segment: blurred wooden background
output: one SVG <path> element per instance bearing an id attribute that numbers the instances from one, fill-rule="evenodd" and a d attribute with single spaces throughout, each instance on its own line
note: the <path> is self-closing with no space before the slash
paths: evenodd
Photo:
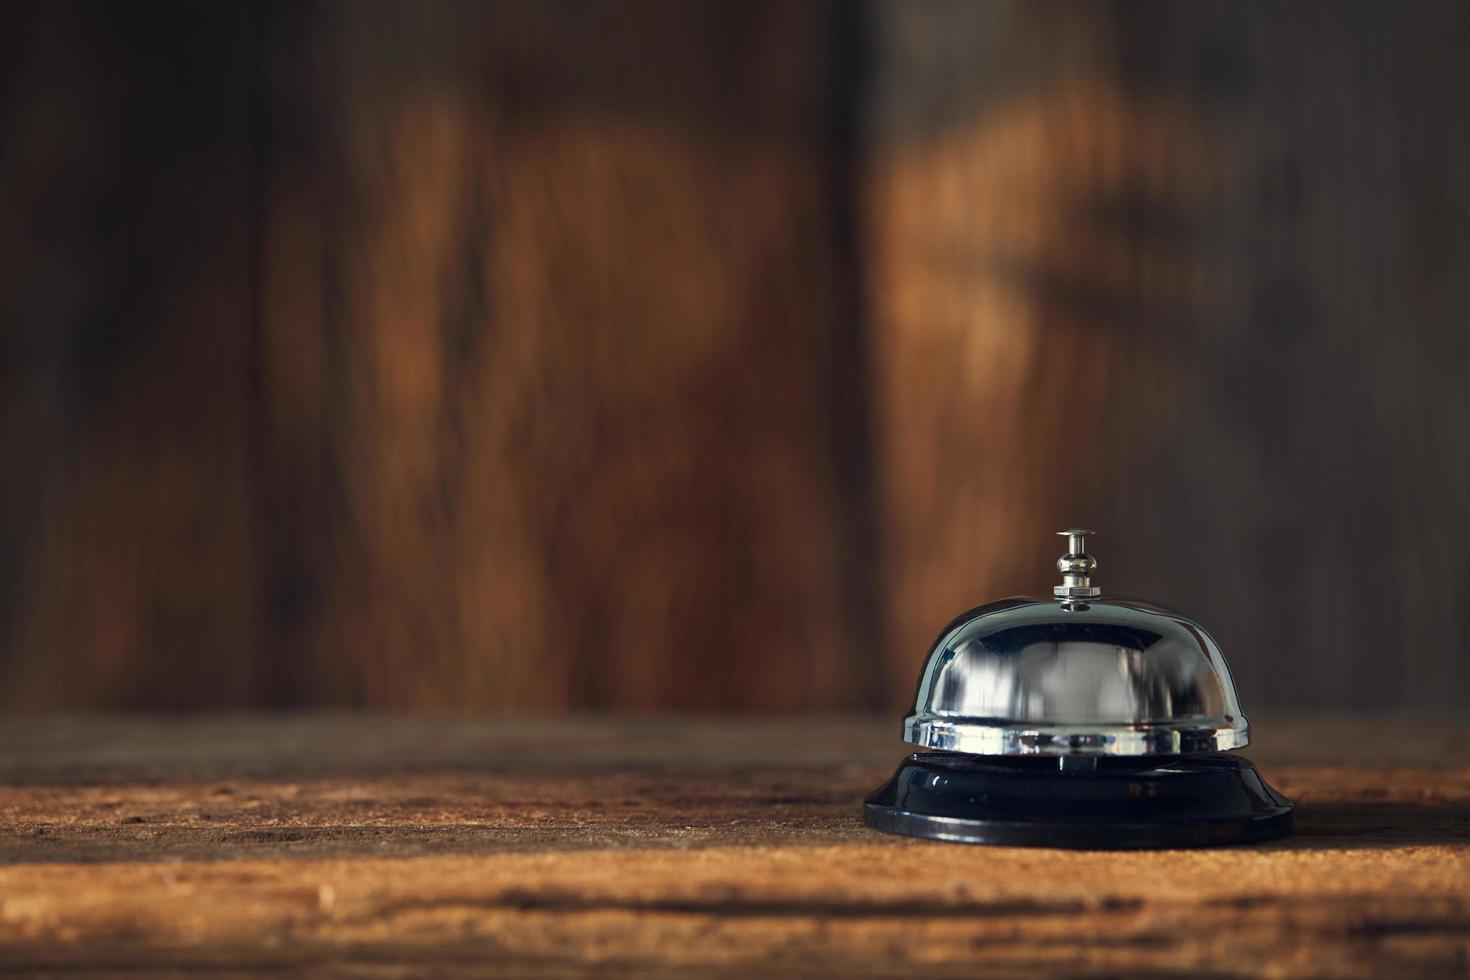
<path id="1" fill-rule="evenodd" d="M 0 699 L 9 709 L 346 705 L 442 710 L 885 708 L 905 701 L 932 635 L 956 612 L 995 596 L 1048 588 L 1061 525 L 1095 526 L 1103 589 L 1180 606 L 1211 626 L 1231 660 L 1247 706 L 1467 713 L 1470 460 L 1463 389 L 1469 367 L 1470 8 L 1452 3 L 532 3 L 323 3 L 12 3 L 0 8 Z"/>

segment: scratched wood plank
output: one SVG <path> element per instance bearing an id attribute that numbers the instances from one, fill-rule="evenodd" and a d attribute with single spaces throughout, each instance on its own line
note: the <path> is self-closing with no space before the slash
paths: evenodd
<path id="1" fill-rule="evenodd" d="M 903 753 L 890 724 L 836 716 L 751 722 L 663 719 L 494 722 L 308 716 L 275 718 L 5 720 L 1 723 L 0 964 L 16 975 L 120 975 L 141 970 L 231 976 L 254 970 L 306 976 L 573 976 L 1006 975 L 1342 975 L 1446 975 L 1470 966 L 1470 763 L 1464 727 L 1370 720 L 1259 721 L 1254 759 L 1299 805 L 1297 835 L 1274 845 L 1204 851 L 1112 854 L 940 845 L 875 834 L 860 825 L 856 804 Z"/>

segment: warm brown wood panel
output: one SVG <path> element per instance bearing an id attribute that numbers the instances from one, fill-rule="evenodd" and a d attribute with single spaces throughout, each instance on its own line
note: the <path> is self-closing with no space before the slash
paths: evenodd
<path id="1" fill-rule="evenodd" d="M 1147 596 L 1190 611 L 1218 633 L 1250 707 L 1384 705 L 1462 712 L 1470 665 L 1457 639 L 1470 629 L 1470 606 L 1457 596 L 1468 572 L 1470 449 L 1463 432 L 1463 379 L 1470 367 L 1464 258 L 1470 248 L 1470 75 L 1458 50 L 1470 31 L 1470 8 L 1457 4 L 880 4 L 876 9 L 868 232 L 870 281 L 892 685 L 911 675 L 935 628 L 954 610 L 995 595 L 1047 587 L 1055 526 L 1094 526 L 1104 591 Z"/>
<path id="2" fill-rule="evenodd" d="M 828 120 L 836 98 L 826 5 L 438 4 L 326 3 L 201 7 L 157 3 L 7 7 L 5 129 L 6 492 L 0 702 L 17 707 L 330 703 L 426 708 L 858 705 L 876 700 L 876 646 L 852 643 L 874 606 L 866 587 L 868 525 L 852 463 L 866 433 L 842 428 L 866 395 L 851 372 L 851 280 L 834 243 L 841 234 Z"/>
<path id="3" fill-rule="evenodd" d="M 844 330 L 822 114 L 828 103 L 826 15 L 819 5 L 758 4 L 726 9 L 670 3 L 589 5 L 570 17 L 536 4 L 446 6 L 427 19 L 407 5 L 342 3 L 287 14 L 279 34 L 300 44 L 302 75 L 274 69 L 273 113 L 282 123 L 271 147 L 263 334 L 273 533 L 271 635 L 278 637 L 278 695 L 289 701 L 451 708 L 826 706 L 866 701 L 877 653 L 848 650 L 856 604 L 846 569 L 856 536 L 844 533 L 834 370 Z"/>
<path id="4" fill-rule="evenodd" d="M 210 976 L 269 970 L 283 976 L 654 976 L 703 977 L 1052 975 L 1358 977 L 1459 975 L 1470 956 L 1470 775 L 1465 727 L 1372 721 L 1378 739 L 1354 740 L 1366 720 L 1258 723 L 1257 762 L 1298 803 L 1296 836 L 1274 844 L 1200 851 L 1086 852 L 938 844 L 879 834 L 861 825 L 857 800 L 888 774 L 901 753 L 894 724 L 810 716 L 757 723 L 674 719 L 485 722 L 298 717 L 0 722 L 0 781 L 7 783 L 0 834 L 0 959 L 11 974 L 126 975 L 172 970 Z"/>
<path id="5" fill-rule="evenodd" d="M 0 702 L 11 708 L 343 704 L 430 709 L 898 706 L 939 624 L 994 595 L 1047 588 L 1057 525 L 1095 525 L 1103 589 L 1178 605 L 1214 628 L 1231 659 L 1247 706 L 1371 707 L 1464 714 L 1469 474 L 1461 391 L 1470 363 L 1470 279 L 1468 7 L 1449 3 L 584 3 L 35 3 L 0 7 Z"/>

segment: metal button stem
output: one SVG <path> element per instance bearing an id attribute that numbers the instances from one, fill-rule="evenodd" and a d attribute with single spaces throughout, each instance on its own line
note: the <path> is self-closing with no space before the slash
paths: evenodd
<path id="1" fill-rule="evenodd" d="M 1100 597 L 1100 588 L 1091 585 L 1090 578 L 1097 567 L 1097 561 L 1085 551 L 1085 536 L 1094 533 L 1090 530 L 1074 528 L 1057 532 L 1059 536 L 1068 537 L 1068 553 L 1058 559 L 1057 566 L 1063 577 L 1063 584 L 1053 587 L 1054 597 L 1065 602 L 1076 600 L 1094 599 Z"/>

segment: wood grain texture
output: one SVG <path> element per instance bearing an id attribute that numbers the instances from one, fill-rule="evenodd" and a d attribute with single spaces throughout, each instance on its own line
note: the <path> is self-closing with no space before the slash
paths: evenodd
<path id="1" fill-rule="evenodd" d="M 1463 3 L 674 3 L 183 3 L 15 2 L 0 10 L 0 706 L 17 709 L 341 705 L 444 710 L 897 708 L 936 630 L 964 607 L 1050 586 L 1057 525 L 1095 525 L 1101 587 L 1188 610 L 1222 641 L 1248 707 L 1391 708 L 1465 717 L 1469 471 L 1461 388 L 1469 366 L 1470 134 Z"/>
<path id="2" fill-rule="evenodd" d="M 997 594 L 1044 589 L 1052 579 L 1045 539 L 1055 526 L 1094 526 L 1104 592 L 1145 596 L 1195 614 L 1223 642 L 1248 705 L 1388 706 L 1461 713 L 1470 658 L 1447 652 L 1470 627 L 1470 607 L 1454 595 L 1470 568 L 1462 501 L 1470 491 L 1470 445 L 1458 431 L 1470 345 L 1461 323 L 1470 301 L 1462 264 L 1470 244 L 1470 130 L 1462 122 L 1470 75 L 1453 49 L 1470 28 L 1470 11 L 1462 4 L 951 3 L 876 6 L 868 244 L 889 630 L 894 688 L 914 670 L 911 656 L 955 610 Z"/>
<path id="3" fill-rule="evenodd" d="M 319 95 L 293 132 L 310 133 L 307 151 L 279 141 L 277 241 L 320 250 L 315 261 L 275 252 L 266 279 L 265 398 L 272 410 L 270 471 L 282 475 L 269 507 L 294 533 L 271 537 L 284 701 L 454 708 L 830 706 L 864 702 L 873 672 L 849 669 L 854 607 L 841 511 L 832 375 L 841 328 L 820 117 L 826 94 L 823 8 L 767 4 L 721 13 L 669 3 L 594 6 L 569 20 L 534 4 L 452 6 L 427 19 L 408 6 L 323 4 L 303 28 L 315 37 L 309 82 L 281 87 L 285 113 L 302 87 Z"/>
<path id="4" fill-rule="evenodd" d="M 876 609 L 866 583 L 868 528 L 847 462 L 863 439 L 840 429 L 862 387 L 847 378 L 849 282 L 837 259 L 827 112 L 833 102 L 828 5 L 604 3 L 577 6 L 317 2 L 180 11 L 167 4 L 7 6 L 0 30 L 17 57 L 6 65 L 4 202 L 6 353 L 6 497 L 0 504 L 0 704 L 22 708 L 338 704 L 433 708 L 853 706 L 876 703 L 878 649 L 855 642 Z"/>
<path id="5" fill-rule="evenodd" d="M 869 832 L 858 820 L 858 801 L 903 754 L 890 725 L 829 715 L 748 723 L 667 719 L 472 722 L 323 716 L 173 720 L 131 718 L 0 722 L 4 828 L 0 836 L 0 962 L 13 975 L 119 975 L 137 971 L 233 976 L 256 970 L 311 976 L 576 976 L 1005 975 L 1430 976 L 1470 969 L 1470 777 L 1464 728 L 1373 720 L 1260 722 L 1252 757 L 1298 805 L 1297 835 L 1275 845 L 1188 852 L 1116 853 L 987 848 L 918 842 Z M 1353 740 L 1370 723 L 1376 738 Z"/>

